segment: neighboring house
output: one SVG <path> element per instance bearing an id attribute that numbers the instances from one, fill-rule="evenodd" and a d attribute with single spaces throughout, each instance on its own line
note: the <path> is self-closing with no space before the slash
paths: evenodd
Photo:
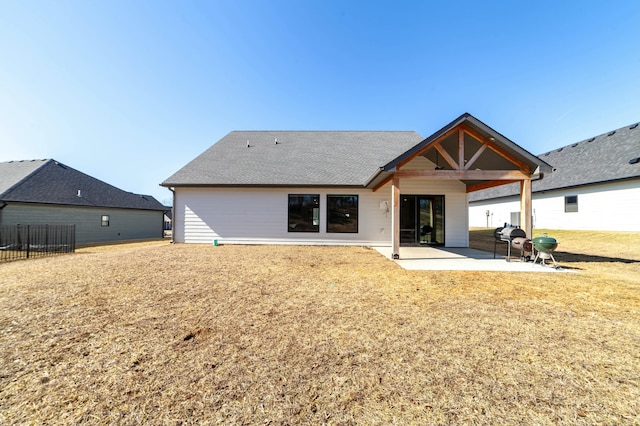
<path id="1" fill-rule="evenodd" d="M 299 244 L 354 245 L 390 245 L 396 258 L 399 245 L 431 244 L 452 247 L 468 247 L 468 192 L 501 183 L 505 180 L 523 182 L 523 208 L 530 207 L 530 181 L 537 173 L 551 171 L 549 166 L 469 114 L 464 114 L 426 139 L 412 131 L 237 131 L 230 133 L 161 184 L 174 192 L 173 237 L 175 242 L 198 243 Z"/>
<path id="2" fill-rule="evenodd" d="M 577 230 L 626 231 L 640 231 L 638 216 L 640 209 L 640 130 L 637 123 L 545 153 L 539 156 L 553 167 L 553 173 L 544 175 L 532 182 L 533 197 L 532 222 L 536 228 Z M 518 185 L 505 185 L 470 194 L 469 224 L 473 227 L 499 227 L 506 223 L 519 223 L 519 204 L 517 198 Z"/>
<path id="3" fill-rule="evenodd" d="M 165 207 L 153 197 L 126 192 L 51 159 L 41 160 L 4 162 L 0 163 L 0 225 L 33 224 L 76 224 L 76 244 L 157 238 L 163 237 L 164 212 Z"/>
<path id="4" fill-rule="evenodd" d="M 171 230 L 172 228 L 172 206 L 165 206 L 164 219 L 164 230 Z"/>

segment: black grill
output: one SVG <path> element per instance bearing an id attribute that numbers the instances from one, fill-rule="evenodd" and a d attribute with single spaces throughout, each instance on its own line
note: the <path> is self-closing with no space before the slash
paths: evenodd
<path id="1" fill-rule="evenodd" d="M 496 257 L 497 243 L 506 243 L 508 246 L 508 254 L 506 260 L 510 262 L 511 256 L 511 249 L 512 247 L 520 249 L 521 259 L 526 261 L 530 260 L 532 248 L 531 240 L 528 239 L 525 231 L 517 226 L 509 225 L 505 223 L 503 227 L 496 228 L 494 232 L 494 258 Z"/>
<path id="2" fill-rule="evenodd" d="M 494 237 L 498 240 L 503 242 L 507 242 L 511 243 L 516 237 L 526 238 L 526 232 L 520 228 L 509 225 L 504 227 L 498 228 L 494 231 Z"/>

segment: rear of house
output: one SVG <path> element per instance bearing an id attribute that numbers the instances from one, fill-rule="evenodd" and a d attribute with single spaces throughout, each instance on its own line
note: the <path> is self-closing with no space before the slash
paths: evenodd
<path id="1" fill-rule="evenodd" d="M 176 209 L 173 224 L 174 242 L 211 243 L 215 240 L 226 243 L 271 244 L 366 245 L 389 245 L 391 240 L 391 183 L 375 191 L 363 188 L 319 187 L 247 188 L 208 188 L 188 187 L 175 189 L 175 201 Z M 463 247 L 468 245 L 468 233 L 462 224 L 467 224 L 465 186 L 454 182 L 437 184 L 433 181 L 415 180 L 403 186 L 401 214 L 401 243 L 406 244 L 427 244 Z M 424 226 L 430 227 L 429 233 L 421 232 Z"/>
<path id="2" fill-rule="evenodd" d="M 470 115 L 464 114 L 428 138 L 424 138 L 415 132 L 371 132 L 235 131 L 227 135 L 162 183 L 173 191 L 173 237 L 175 242 L 186 243 L 378 245 L 393 247 L 395 257 L 398 245 L 441 245 L 449 247 L 468 247 L 468 192 L 509 181 L 522 181 L 525 195 L 528 181 L 548 165 Z"/>

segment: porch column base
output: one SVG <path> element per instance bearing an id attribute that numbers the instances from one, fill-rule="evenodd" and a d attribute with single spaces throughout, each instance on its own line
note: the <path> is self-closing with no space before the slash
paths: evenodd
<path id="1" fill-rule="evenodd" d="M 393 253 L 392 255 L 392 259 L 395 260 L 399 260 L 400 258 L 399 254 L 397 253 Z"/>

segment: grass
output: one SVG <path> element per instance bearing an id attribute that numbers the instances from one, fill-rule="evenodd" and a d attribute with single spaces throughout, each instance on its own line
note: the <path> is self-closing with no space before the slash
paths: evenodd
<path id="1" fill-rule="evenodd" d="M 640 234 L 548 232 L 560 241 L 557 262 L 577 273 L 559 274 L 405 271 L 373 250 L 350 247 L 247 246 L 172 245 L 160 242 L 84 248 L 72 255 L 0 264 L 0 423 L 187 424 L 639 424 L 640 415 Z M 472 246 L 493 248 L 492 231 L 472 231 Z"/>

